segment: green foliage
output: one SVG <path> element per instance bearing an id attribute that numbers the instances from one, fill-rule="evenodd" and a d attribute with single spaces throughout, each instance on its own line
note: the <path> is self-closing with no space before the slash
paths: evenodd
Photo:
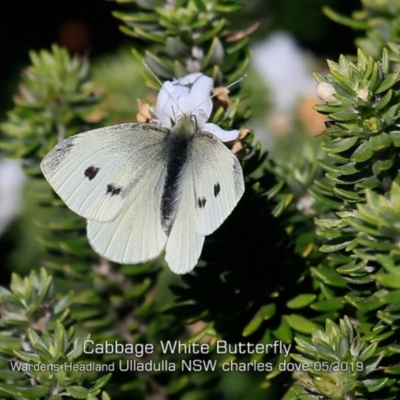
<path id="1" fill-rule="evenodd" d="M 95 126 L 99 121 L 103 114 L 104 106 L 96 103 L 93 94 L 97 84 L 89 81 L 87 61 L 69 57 L 66 51 L 55 46 L 51 52 L 31 53 L 33 78 L 24 80 L 19 97 L 29 99 L 18 103 L 10 113 L 10 120 L 1 127 L 6 136 L 2 146 L 12 157 L 22 157 L 32 167 L 28 170 L 32 183 L 31 196 L 36 200 L 39 211 L 37 218 L 42 231 L 38 237 L 44 251 L 43 263 L 54 272 L 60 281 L 59 293 L 69 292 L 71 288 L 75 288 L 74 303 L 71 307 L 71 316 L 77 321 L 76 330 L 90 335 L 95 342 L 156 343 L 150 360 L 155 363 L 166 361 L 179 366 L 183 359 L 192 359 L 194 355 L 163 354 L 159 344 L 162 341 L 182 339 L 199 341 L 206 333 L 219 337 L 216 329 L 205 329 L 192 338 L 187 333 L 184 326 L 185 321 L 192 323 L 198 318 L 197 311 L 184 314 L 170 303 L 166 303 L 153 291 L 157 284 L 158 294 L 164 286 L 158 280 L 160 260 L 139 266 L 116 267 L 106 260 L 99 259 L 88 246 L 83 221 L 69 212 L 62 203 L 51 191 L 39 173 L 38 165 L 44 155 L 57 141 Z M 205 374 L 162 371 L 153 370 L 145 373 L 135 372 L 135 380 L 128 374 L 116 372 L 108 384 L 115 398 L 145 398 L 150 392 L 157 396 L 180 396 L 194 392 L 206 399 L 218 393 L 217 383 L 221 375 L 209 376 Z M 193 32 L 193 37 L 186 43 L 192 46 L 191 52 L 195 52 L 207 45 L 212 47 L 226 40 L 220 35 L 227 22 L 219 15 L 230 10 L 216 6 L 201 19 L 206 25 L 197 27 Z M 216 105 L 212 120 L 221 124 L 224 128 L 235 127 L 249 117 L 249 110 L 239 110 L 241 94 L 236 86 L 237 96 L 232 96 L 232 103 Z M 163 13 L 176 24 L 175 30 L 165 34 L 165 38 L 178 40 L 181 29 L 181 15 L 186 9 L 185 4 L 176 5 L 173 14 L 167 6 Z M 245 169 L 248 174 L 259 168 L 265 158 L 258 145 L 249 157 Z M 24 124 L 29 127 L 26 134 L 30 141 L 35 141 L 35 146 L 23 154 L 15 151 L 25 147 L 17 138 L 17 127 Z M 133 360 L 131 355 L 103 354 L 94 356 L 93 362 L 103 363 Z M 272 186 L 268 183 L 254 179 L 248 184 L 255 187 L 249 197 L 255 199 Z M 226 79 L 217 65 L 221 60 L 214 57 L 208 61 L 216 80 L 222 83 Z M 247 64 L 249 51 L 245 45 L 247 40 L 229 51 L 237 57 L 247 54 L 244 60 Z M 85 390 L 68 388 L 70 395 L 91 396 L 91 386 L 84 386 Z M 223 71 L 232 74 L 238 65 L 235 58 Z M 157 68 L 149 57 L 147 61 L 151 68 L 162 77 Z M 145 70 L 145 82 L 152 81 L 155 88 L 154 78 Z M 68 85 L 62 90 L 56 90 L 68 75 Z M 210 33 L 209 18 L 213 25 L 220 27 Z M 195 39 L 201 30 L 205 33 L 202 40 Z M 35 118 L 30 118 L 29 110 L 35 108 Z M 229 267 L 225 264 L 217 275 L 221 275 Z M 233 292 L 237 283 L 233 283 L 227 291 Z M 249 320 L 256 307 L 247 312 Z M 182 65 L 180 75 L 187 74 Z M 119 118 L 114 110 L 112 118 Z M 194 375 L 201 376 L 200 383 Z M 224 49 L 219 50 L 225 58 Z M 214 248 L 211 252 L 221 253 Z M 233 241 L 230 246 L 236 247 Z"/>
<path id="2" fill-rule="evenodd" d="M 242 200 L 223 226 L 206 240 L 201 259 L 192 274 L 172 278 L 161 259 L 135 266 L 118 266 L 94 254 L 87 242 L 84 221 L 68 211 L 40 175 L 39 162 L 60 139 L 113 121 L 128 120 L 135 94 L 127 93 L 142 79 L 133 73 L 129 86 L 122 77 L 141 68 L 145 84 L 152 89 L 160 89 L 152 74 L 122 52 L 115 63 L 109 59 L 92 70 L 87 60 L 69 56 L 68 52 L 54 45 L 51 51 L 31 52 L 31 66 L 26 69 L 8 121 L 0 125 L 3 136 L 0 146 L 9 157 L 22 159 L 30 181 L 29 195 L 37 210 L 35 219 L 40 228 L 37 239 L 41 246 L 43 268 L 23 279 L 14 274 L 9 289 L 0 288 L 0 396 L 5 398 L 80 399 L 159 398 L 184 399 L 234 398 L 248 396 L 291 399 L 395 399 L 399 390 L 400 359 L 396 339 L 399 333 L 400 276 L 399 231 L 400 227 L 399 128 L 399 80 L 400 46 L 382 41 L 382 28 L 397 40 L 396 5 L 392 2 L 364 1 L 365 11 L 349 21 L 328 10 L 331 17 L 368 32 L 356 58 L 341 56 L 338 62 L 329 61 L 329 76 L 316 74 L 318 96 L 324 102 L 314 108 L 328 118 L 321 142 L 298 136 L 288 147 L 283 146 L 269 159 L 252 133 L 243 141 L 247 152 L 240 153 L 247 188 Z M 137 41 L 133 54 L 163 80 L 201 71 L 213 77 L 217 86 L 229 84 L 246 72 L 250 57 L 248 31 L 229 32 L 228 16 L 241 10 L 239 2 L 228 0 L 182 0 L 177 2 L 117 0 L 122 9 L 113 13 L 122 22 L 121 31 Z M 211 121 L 226 128 L 245 128 L 252 111 L 242 103 L 251 94 L 239 85 L 234 86 L 228 100 L 216 94 Z M 262 346 L 297 344 L 297 354 L 291 354 L 292 371 L 279 367 L 290 360 L 275 351 L 217 353 L 220 340 L 232 345 L 240 343 Z M 89 338 L 95 343 L 152 344 L 152 351 L 147 355 L 106 353 L 83 354 L 83 341 Z M 270 366 L 270 370 L 258 374 L 249 369 L 241 373 L 241 392 L 230 396 L 223 382 L 236 381 L 235 374 L 223 372 L 221 365 L 228 362 Z M 168 364 L 171 370 L 107 371 L 95 367 L 133 363 Z M 177 342 L 206 345 L 206 354 L 166 352 L 160 343 Z M 193 360 L 219 363 L 214 373 L 185 371 L 182 365 Z M 76 371 L 67 371 L 63 366 L 69 363 L 78 366 Z M 152 104 L 150 92 L 143 92 Z M 103 98 L 93 95 L 103 90 Z"/>
<path id="3" fill-rule="evenodd" d="M 4 136 L 0 146 L 9 157 L 22 159 L 25 172 L 31 177 L 30 186 L 30 194 L 38 204 L 45 206 L 39 212 L 41 219 L 37 222 L 41 229 L 38 241 L 46 249 L 49 256 L 45 265 L 55 269 L 61 269 L 73 275 L 79 274 L 78 254 L 88 257 L 92 254 L 86 241 L 82 237 L 84 222 L 65 208 L 43 179 L 39 166 L 42 158 L 57 142 L 84 129 L 88 129 L 93 125 L 86 121 L 96 102 L 93 92 L 93 83 L 88 80 L 89 65 L 87 60 L 71 57 L 65 49 L 53 46 L 52 51 L 30 52 L 31 64 L 24 72 L 18 94 L 15 98 L 15 107 L 9 114 L 9 119 L 0 126 Z M 85 271 L 87 266 L 80 265 Z"/>
<path id="4" fill-rule="evenodd" d="M 316 220 L 319 235 L 328 240 L 319 250 L 330 254 L 329 262 L 350 284 L 365 285 L 372 281 L 369 275 L 376 269 L 369 262 L 370 248 L 390 250 L 388 246 L 380 242 L 380 235 L 375 239 L 376 247 L 372 237 L 375 233 L 371 224 L 371 216 L 367 216 L 370 226 L 362 229 L 358 221 L 360 217 L 367 218 L 363 204 L 367 195 L 369 204 L 375 197 L 375 193 L 388 194 L 397 175 L 399 166 L 397 131 L 396 122 L 399 114 L 398 89 L 399 74 L 391 70 L 388 50 L 384 50 L 381 60 L 377 62 L 359 51 L 357 62 L 353 63 L 342 55 L 338 64 L 330 62 L 331 77 L 327 78 L 317 74 L 319 95 L 326 103 L 314 107 L 319 111 L 329 116 L 328 127 L 325 132 L 322 146 L 329 156 L 329 160 L 321 160 L 320 164 L 326 172 L 325 178 L 317 180 L 315 187 L 311 191 L 317 200 L 333 209 L 334 213 Z M 383 222 L 375 219 L 375 223 L 379 225 Z M 353 299 L 355 294 L 351 294 L 349 298 Z"/>
<path id="5" fill-rule="evenodd" d="M 30 52 L 31 66 L 24 71 L 18 95 L 14 99 L 16 106 L 9 114 L 9 120 L 1 125 L 2 132 L 6 134 L 6 139 L 1 144 L 1 148 L 6 151 L 7 156 L 18 159 L 23 159 L 28 174 L 39 175 L 38 162 L 58 141 L 76 132 L 77 127 L 82 126 L 84 119 L 94 102 L 93 92 L 93 86 L 87 79 L 89 66 L 87 60 L 71 57 L 66 50 L 53 46 L 52 52 L 44 50 L 40 53 Z M 47 142 L 47 137 L 52 137 L 52 141 Z"/>
<path id="6" fill-rule="evenodd" d="M 328 116 L 322 146 L 329 157 L 320 161 L 326 177 L 316 180 L 311 192 L 319 204 L 326 206 L 324 214 L 316 217 L 317 233 L 324 241 L 319 250 L 328 256 L 322 260 L 318 269 L 339 273 L 347 284 L 339 291 L 335 290 L 350 307 L 349 314 L 359 322 L 363 342 L 375 347 L 375 354 L 382 358 L 380 365 L 398 364 L 396 347 L 390 341 L 398 329 L 398 311 L 395 272 L 398 268 L 398 206 L 399 202 L 398 173 L 400 162 L 398 154 L 399 80 L 398 66 L 399 56 L 399 46 L 390 43 L 386 49 L 376 41 L 376 33 L 370 31 L 363 43 L 368 43 L 370 47 L 360 46 L 373 55 L 376 60 L 359 50 L 355 61 L 341 55 L 338 63 L 327 61 L 331 73 L 326 77 L 316 74 L 318 96 L 325 102 L 314 107 L 317 111 Z M 373 367 L 373 377 L 362 383 L 359 376 L 349 377 L 316 374 L 312 371 L 300 380 L 308 391 L 331 398 L 393 398 L 392 394 L 398 391 L 396 380 L 389 379 L 388 374 L 396 374 L 398 369 L 378 368 Z M 368 7 L 362 15 L 367 19 L 369 27 L 382 28 L 383 24 L 378 23 L 379 17 L 373 23 L 369 13 L 379 5 L 368 1 Z M 380 2 L 379 13 L 389 20 L 391 14 L 390 7 Z M 338 379 L 348 383 L 346 388 L 338 384 Z M 360 28 L 359 23 L 355 22 L 350 26 Z M 336 353 L 336 360 L 341 360 Z"/>
<path id="7" fill-rule="evenodd" d="M 326 331 L 316 330 L 311 334 L 311 343 L 300 338 L 296 339 L 296 349 L 302 354 L 292 354 L 292 358 L 296 360 L 307 373 L 300 373 L 299 382 L 302 388 L 294 388 L 293 391 L 298 399 L 348 399 L 363 398 L 393 384 L 393 380 L 386 378 L 374 378 L 377 368 L 381 361 L 383 354 L 382 350 L 379 351 L 377 342 L 369 344 L 361 338 L 357 330 L 349 319 L 346 317 L 337 325 L 330 320 L 326 321 Z"/>
<path id="8" fill-rule="evenodd" d="M 88 337 L 80 337 L 75 334 L 72 326 L 66 329 L 72 322 L 70 315 L 70 308 L 73 302 L 72 292 L 56 301 L 53 278 L 42 268 L 38 273 L 32 271 L 25 280 L 14 274 L 10 286 L 10 290 L 0 287 L 0 311 L 1 315 L 0 326 L 0 364 L 3 368 L 1 374 L 0 395 L 4 396 L 8 395 L 14 398 L 26 398 L 33 399 L 46 398 L 54 400 L 67 396 L 76 399 L 108 399 L 108 395 L 101 390 L 109 379 L 111 375 L 105 375 L 95 380 L 96 374 L 85 372 L 90 370 L 82 356 L 83 348 L 83 343 Z M 4 369 L 6 360 L 9 361 L 9 371 Z M 78 366 L 76 370 L 71 370 L 72 366 Z M 36 382 L 32 388 L 30 382 Z"/>
<path id="9" fill-rule="evenodd" d="M 397 0 L 361 0 L 363 8 L 353 13 L 351 18 L 341 15 L 328 7 L 324 7 L 325 14 L 333 20 L 344 25 L 351 27 L 352 29 L 365 31 L 365 35 L 356 39 L 355 44 L 359 48 L 376 59 L 379 59 L 383 48 L 390 42 L 395 42 L 399 41 L 400 24 L 398 16 L 400 11 L 400 6 Z"/>
<path id="10" fill-rule="evenodd" d="M 200 70 L 214 78 L 218 83 L 223 81 L 222 74 L 227 75 L 227 81 L 231 82 L 244 74 L 249 62 L 248 36 L 237 37 L 226 33 L 227 21 L 223 16 L 240 10 L 242 7 L 238 2 L 230 0 L 217 1 L 207 0 L 198 0 L 180 1 L 169 4 L 157 1 L 116 1 L 124 5 L 130 5 L 129 11 L 115 11 L 113 15 L 125 23 L 120 28 L 125 34 L 154 43 L 153 48 L 146 51 L 146 62 L 154 73 L 163 78 L 179 77 L 187 73 Z M 153 87 L 157 89 L 159 85 L 147 74 L 149 80 L 153 81 Z M 134 53 L 141 57 L 135 49 Z"/>

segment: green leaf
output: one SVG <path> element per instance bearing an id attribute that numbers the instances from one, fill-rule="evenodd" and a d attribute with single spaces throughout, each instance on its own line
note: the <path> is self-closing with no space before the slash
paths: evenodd
<path id="1" fill-rule="evenodd" d="M 280 324 L 277 329 L 273 330 L 272 332 L 275 337 L 285 343 L 291 343 L 293 338 L 293 333 L 286 319 L 287 318 L 282 317 L 281 320 Z"/>
<path id="2" fill-rule="evenodd" d="M 165 36 L 162 32 L 156 33 L 152 33 L 148 31 L 137 26 L 136 25 L 133 29 L 137 37 L 144 39 L 146 39 L 153 42 L 161 44 L 164 44 L 165 40 Z"/>
<path id="3" fill-rule="evenodd" d="M 207 11 L 206 5 L 204 4 L 203 0 L 193 0 L 194 3 L 199 11 L 203 11 L 203 12 Z"/>
<path id="4" fill-rule="evenodd" d="M 381 378 L 379 379 L 366 379 L 362 381 L 363 385 L 367 388 L 368 392 L 375 392 L 385 387 L 386 383 L 388 380 L 388 378 Z"/>
<path id="5" fill-rule="evenodd" d="M 337 187 L 333 189 L 335 190 L 334 191 L 337 195 L 345 200 L 353 202 L 359 202 L 363 201 L 363 198 L 359 196 L 356 192 L 352 191 L 345 190 Z"/>
<path id="6" fill-rule="evenodd" d="M 315 300 L 317 296 L 314 294 L 301 294 L 286 303 L 288 308 L 295 309 L 303 308 L 309 305 Z"/>
<path id="7" fill-rule="evenodd" d="M 346 282 L 334 269 L 321 266 L 317 268 L 312 267 L 311 270 L 312 274 L 326 284 L 330 286 L 338 287 L 342 287 L 343 288 L 347 286 Z"/>
<path id="8" fill-rule="evenodd" d="M 310 189 L 309 191 L 311 195 L 315 198 L 320 202 L 333 209 L 335 209 L 337 210 L 341 208 L 343 204 L 342 203 L 338 201 L 323 195 L 319 192 L 313 189 Z"/>
<path id="9" fill-rule="evenodd" d="M 378 135 L 372 136 L 371 136 L 369 140 L 369 145 L 370 149 L 376 152 L 382 150 L 391 146 L 392 142 L 391 137 L 386 133 L 384 132 Z"/>
<path id="10" fill-rule="evenodd" d="M 190 54 L 190 47 L 188 46 L 180 40 L 177 39 L 173 37 L 168 37 L 166 40 L 166 45 L 165 43 L 166 50 L 170 56 L 174 58 L 179 59 Z"/>
<path id="11" fill-rule="evenodd" d="M 340 112 L 331 113 L 330 116 L 333 119 L 340 122 L 350 122 L 355 121 L 358 117 L 358 115 L 354 112 L 348 112 L 338 111 Z"/>
<path id="12" fill-rule="evenodd" d="M 67 386 L 65 389 L 73 398 L 78 399 L 86 399 L 90 392 L 91 391 L 81 386 Z"/>
<path id="13" fill-rule="evenodd" d="M 329 243 L 331 244 L 326 244 L 322 246 L 321 246 L 319 250 L 324 253 L 336 252 L 337 251 L 348 248 L 348 247 L 354 243 L 355 243 L 356 239 L 350 239 L 344 236 L 336 238 L 332 239 Z"/>
<path id="14" fill-rule="evenodd" d="M 34 348 L 35 347 L 39 345 L 40 345 L 43 347 L 45 347 L 45 345 L 41 338 L 39 336 L 33 329 L 29 329 L 28 332 L 28 336 L 30 341 Z"/>
<path id="15" fill-rule="evenodd" d="M 63 354 L 65 350 L 65 348 L 68 342 L 67 335 L 64 327 L 61 322 L 58 320 L 56 322 L 56 327 L 54 333 L 54 358 L 56 359 L 60 358 Z"/>
<path id="16" fill-rule="evenodd" d="M 388 374 L 400 375 L 400 364 L 394 364 L 396 365 L 387 366 L 389 367 L 385 368 L 385 373 Z"/>
<path id="17" fill-rule="evenodd" d="M 232 2 L 229 4 L 223 4 L 223 2 L 216 2 L 213 7 L 213 10 L 216 12 L 227 13 L 231 13 L 236 12 L 242 9 L 243 7 L 243 5 L 238 3 Z"/>
<path id="18" fill-rule="evenodd" d="M 112 14 L 115 18 L 122 20 L 126 22 L 136 22 L 147 23 L 151 22 L 152 23 L 156 23 L 158 22 L 158 18 L 156 14 L 152 13 L 143 13 L 135 12 L 137 13 L 127 12 L 117 11 L 113 11 Z"/>
<path id="19" fill-rule="evenodd" d="M 353 162 L 348 163 L 343 165 L 337 165 L 327 162 L 323 160 L 318 160 L 319 165 L 324 169 L 327 171 L 343 175 L 348 175 L 353 174 L 359 171 L 359 169 L 355 167 L 357 164 Z"/>
<path id="20" fill-rule="evenodd" d="M 319 220 L 315 220 L 316 225 L 319 227 L 327 229 L 339 229 L 348 226 L 348 223 L 342 219 L 317 219 Z"/>
<path id="21" fill-rule="evenodd" d="M 260 327 L 263 320 L 259 312 L 259 310 L 245 327 L 243 330 L 242 334 L 245 338 L 246 337 L 250 335 L 256 331 Z"/>
<path id="22" fill-rule="evenodd" d="M 357 188 L 368 189 L 372 189 L 378 187 L 381 183 L 378 178 L 374 175 L 363 180 L 363 182 L 357 183 L 356 186 Z"/>
<path id="23" fill-rule="evenodd" d="M 0 389 L 6 393 L 13 396 L 15 398 L 38 399 L 48 394 L 50 389 L 49 387 L 40 385 L 34 386 L 23 387 L 18 385 L 4 384 L 0 383 Z"/>
<path id="24" fill-rule="evenodd" d="M 349 27 L 355 30 L 367 30 L 368 28 L 368 22 L 364 21 L 357 20 L 353 18 L 346 17 L 340 14 L 328 7 L 323 7 L 322 9 L 323 13 L 329 17 L 332 20 L 338 23 Z"/>
<path id="25" fill-rule="evenodd" d="M 96 390 L 101 389 L 105 386 L 112 376 L 112 374 L 110 373 L 101 377 L 94 382 L 91 390 Z"/>
<path id="26" fill-rule="evenodd" d="M 385 107 L 389 105 L 392 99 L 394 92 L 393 90 L 389 90 L 379 101 L 376 105 L 375 108 L 376 111 L 380 111 L 384 110 Z"/>
<path id="27" fill-rule="evenodd" d="M 394 290 L 381 297 L 382 302 L 388 304 L 396 304 L 400 303 L 400 290 L 398 289 L 399 290 Z"/>
<path id="28" fill-rule="evenodd" d="M 363 298 L 352 295 L 347 295 L 349 296 L 345 296 L 345 298 L 349 304 L 350 304 L 356 308 L 363 311 L 372 311 L 382 306 L 382 301 L 374 296 L 366 297 L 368 298 Z"/>
<path id="29" fill-rule="evenodd" d="M 243 331 L 243 336 L 248 336 L 255 332 L 261 325 L 262 321 L 265 320 L 271 319 L 275 314 L 276 310 L 276 306 L 272 303 L 273 304 L 268 304 L 260 308 L 251 320 L 246 326 Z"/>
<path id="30" fill-rule="evenodd" d="M 259 311 L 261 316 L 262 316 L 263 320 L 268 320 L 272 318 L 275 315 L 276 311 L 276 306 L 273 302 L 272 304 L 268 304 L 261 307 Z"/>
<path id="31" fill-rule="evenodd" d="M 375 93 L 378 94 L 383 92 L 391 88 L 398 82 L 400 73 L 397 71 L 387 75 L 385 78 L 375 90 Z"/>
<path id="32" fill-rule="evenodd" d="M 233 44 L 226 48 L 226 53 L 228 54 L 232 54 L 236 53 L 242 49 L 243 48 L 247 47 L 250 41 L 250 37 L 246 37 Z"/>
<path id="33" fill-rule="evenodd" d="M 87 336 L 80 339 L 75 340 L 73 348 L 66 354 L 68 360 L 71 362 L 77 359 L 83 352 L 83 342 L 89 339 L 90 339 L 90 335 L 87 335 Z"/>
<path id="34" fill-rule="evenodd" d="M 336 138 L 330 142 L 326 142 L 322 144 L 322 148 L 326 151 L 330 153 L 340 153 L 345 151 L 349 149 L 354 146 L 357 142 L 358 141 L 358 137 L 356 136 L 352 136 L 354 137 L 346 138 Z"/>
<path id="35" fill-rule="evenodd" d="M 396 289 L 400 289 L 400 276 L 393 274 L 380 274 L 378 275 L 372 275 L 371 278 L 379 282 L 386 287 Z"/>
<path id="36" fill-rule="evenodd" d="M 199 44 L 211 39 L 215 36 L 219 36 L 218 35 L 226 25 L 226 20 L 222 18 L 218 21 L 214 27 L 208 30 L 203 34 L 198 37 L 194 38 L 194 43 Z"/>
<path id="37" fill-rule="evenodd" d="M 374 153 L 371 149 L 369 143 L 369 141 L 364 141 L 366 142 L 361 143 L 351 156 L 351 160 L 354 162 L 362 162 L 367 160 L 371 158 L 374 154 Z"/>
<path id="38" fill-rule="evenodd" d="M 126 295 L 131 298 L 136 298 L 141 296 L 149 289 L 152 284 L 152 280 L 149 278 L 147 278 L 143 280 L 143 282 L 137 284 L 126 292 Z"/>
<path id="39" fill-rule="evenodd" d="M 328 104 L 317 104 L 313 106 L 313 109 L 320 113 L 326 114 L 330 114 L 342 109 L 340 106 Z"/>
<path id="40" fill-rule="evenodd" d="M 373 164 L 372 168 L 373 172 L 375 175 L 379 175 L 381 172 L 389 170 L 394 164 L 394 159 L 386 159 L 384 160 L 378 160 Z"/>
<path id="41" fill-rule="evenodd" d="M 391 141 L 392 139 L 393 146 L 398 147 L 400 147 L 400 131 L 391 131 L 389 134 Z"/>
<path id="42" fill-rule="evenodd" d="M 279 193 L 282 191 L 283 187 L 285 187 L 285 182 L 283 181 L 281 181 L 276 184 L 270 189 L 267 192 L 268 199 L 272 199 L 273 198 Z"/>
<path id="43" fill-rule="evenodd" d="M 284 316 L 284 317 L 288 323 L 291 328 L 299 332 L 306 334 L 310 334 L 314 331 L 319 328 L 319 326 L 308 319 L 296 314 L 290 314 L 292 315 L 288 315 Z"/>
<path id="44" fill-rule="evenodd" d="M 317 301 L 309 306 L 313 309 L 317 311 L 323 312 L 336 311 L 344 308 L 343 300 L 340 298 L 333 298 L 333 299 Z"/>

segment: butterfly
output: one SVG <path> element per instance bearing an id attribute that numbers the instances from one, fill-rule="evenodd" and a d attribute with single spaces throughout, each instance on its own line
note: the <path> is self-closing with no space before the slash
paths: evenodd
<path id="1" fill-rule="evenodd" d="M 225 131 L 216 125 L 207 122 L 212 111 L 210 92 L 213 87 L 213 79 L 200 73 L 194 73 L 177 80 L 164 82 L 157 97 L 156 112 L 158 123 L 126 123 L 92 130 L 72 136 L 58 143 L 42 160 L 41 167 L 44 176 L 54 190 L 71 210 L 87 220 L 87 237 L 93 249 L 105 258 L 120 264 L 138 264 L 157 258 L 165 248 L 165 260 L 173 273 L 182 274 L 190 272 L 197 263 L 201 253 L 205 237 L 217 229 L 233 210 L 244 192 L 244 182 L 242 169 L 237 157 L 221 142 L 235 139 L 239 135 L 237 130 Z"/>

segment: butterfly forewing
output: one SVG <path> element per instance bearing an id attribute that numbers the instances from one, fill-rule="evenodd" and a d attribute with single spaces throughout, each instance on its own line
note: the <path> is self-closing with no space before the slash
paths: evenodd
<path id="1" fill-rule="evenodd" d="M 206 132 L 195 132 L 188 142 L 186 161 L 179 177 L 179 186 L 177 190 L 180 195 L 177 203 L 175 216 L 166 246 L 166 261 L 173 272 L 180 274 L 190 272 L 197 263 L 200 256 L 205 236 L 216 230 L 231 212 L 243 194 L 244 188 L 242 169 L 236 157 L 213 135 Z"/>
<path id="2" fill-rule="evenodd" d="M 141 263 L 157 257 L 164 249 L 167 238 L 161 224 L 161 211 L 160 207 L 166 173 L 165 159 L 157 159 L 152 163 L 152 167 L 148 169 L 135 189 L 136 189 L 127 203 L 114 221 L 106 223 L 88 221 L 87 230 L 88 239 L 95 251 L 110 260 L 123 264 L 132 264 Z"/>
<path id="3" fill-rule="evenodd" d="M 127 123 L 85 132 L 71 137 L 61 142 L 42 160 L 41 167 L 44 175 L 58 195 L 72 211 L 89 220 L 100 222 L 108 222 L 114 220 L 120 213 L 125 203 L 133 197 L 138 190 L 138 185 L 149 171 L 165 159 L 165 144 L 170 130 L 153 125 L 145 124 Z"/>

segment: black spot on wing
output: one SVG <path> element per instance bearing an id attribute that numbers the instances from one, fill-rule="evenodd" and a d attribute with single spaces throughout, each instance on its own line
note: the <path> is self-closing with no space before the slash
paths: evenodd
<path id="1" fill-rule="evenodd" d="M 93 166 L 89 166 L 84 172 L 85 178 L 86 176 L 89 180 L 93 180 L 96 176 L 100 168 L 96 167 L 92 165 Z"/>
<path id="2" fill-rule="evenodd" d="M 204 197 L 199 197 L 198 200 L 198 207 L 200 208 L 204 208 L 207 201 L 208 200 Z"/>
<path id="3" fill-rule="evenodd" d="M 214 184 L 214 196 L 217 197 L 220 192 L 221 188 L 219 183 L 217 182 L 218 183 Z"/>
<path id="4" fill-rule="evenodd" d="M 117 187 L 112 184 L 108 184 L 106 194 L 111 194 L 111 196 L 118 195 L 119 195 L 122 189 L 121 187 Z"/>

